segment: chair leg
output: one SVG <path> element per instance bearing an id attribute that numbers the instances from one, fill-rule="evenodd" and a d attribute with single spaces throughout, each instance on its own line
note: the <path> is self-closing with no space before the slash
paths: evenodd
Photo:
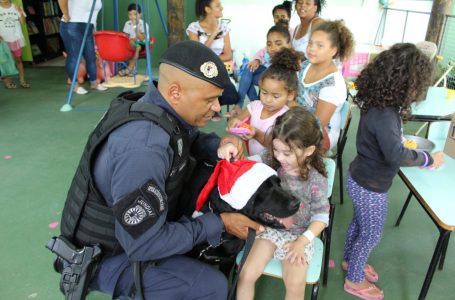
<path id="1" fill-rule="evenodd" d="M 311 298 L 312 300 L 316 300 L 318 296 L 319 288 L 319 282 L 318 282 L 314 284 L 313 283 Z"/>
<path id="2" fill-rule="evenodd" d="M 341 155 L 337 155 L 337 163 L 339 170 L 339 180 L 340 198 L 340 204 L 343 204 L 344 202 L 344 185 L 343 174 L 342 157 Z"/>
<path id="3" fill-rule="evenodd" d="M 395 225 L 397 228 L 400 224 L 402 217 L 403 217 L 406 210 L 410 201 L 412 196 L 412 192 L 409 192 L 408 196 L 403 207 L 397 220 Z"/>
<path id="4" fill-rule="evenodd" d="M 329 223 L 329 224 L 325 231 L 324 238 L 324 251 L 323 272 L 323 286 L 327 286 L 330 255 L 331 238 L 332 228 L 335 210 L 335 206 L 334 204 L 330 204 Z"/>

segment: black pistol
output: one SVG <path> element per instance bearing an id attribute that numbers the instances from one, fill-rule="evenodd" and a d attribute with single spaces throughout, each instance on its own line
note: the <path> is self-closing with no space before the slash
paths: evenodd
<path id="1" fill-rule="evenodd" d="M 62 236 L 50 238 L 46 246 L 46 247 L 58 256 L 54 263 L 54 267 L 57 272 L 61 273 L 60 288 L 65 296 L 65 300 L 83 300 L 86 298 L 89 282 L 102 252 L 100 247 L 98 245 L 90 246 L 85 246 L 81 249 L 77 249 L 69 240 Z"/>

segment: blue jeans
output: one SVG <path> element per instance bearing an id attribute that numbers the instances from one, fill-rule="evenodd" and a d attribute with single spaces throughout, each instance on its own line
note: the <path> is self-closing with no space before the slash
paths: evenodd
<path id="1" fill-rule="evenodd" d="M 78 56 L 82 43 L 83 37 L 87 23 L 65 22 L 60 22 L 60 34 L 64 44 L 67 55 L 65 65 L 66 73 L 71 80 L 75 71 Z M 83 53 L 90 82 L 92 83 L 96 82 L 97 77 L 97 73 L 95 51 L 93 34 L 94 28 L 93 24 L 90 25 Z"/>
<path id="2" fill-rule="evenodd" d="M 243 108 L 244 99 L 247 94 L 250 100 L 251 101 L 258 100 L 258 96 L 254 86 L 257 86 L 262 73 L 266 70 L 266 66 L 261 65 L 252 73 L 247 67 L 243 72 L 240 79 L 239 85 L 238 98 L 239 96 L 238 105 Z"/>

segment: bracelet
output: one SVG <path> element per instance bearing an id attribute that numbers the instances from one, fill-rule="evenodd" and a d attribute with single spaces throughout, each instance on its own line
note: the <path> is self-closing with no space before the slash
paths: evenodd
<path id="1" fill-rule="evenodd" d="M 309 229 L 307 230 L 303 233 L 303 237 L 304 235 L 309 241 L 310 243 L 315 237 L 314 233 L 310 230 Z"/>
<path id="2" fill-rule="evenodd" d="M 424 151 L 422 152 L 425 158 L 425 163 L 424 161 L 423 167 L 427 167 L 429 162 L 429 158 L 427 153 Z"/>

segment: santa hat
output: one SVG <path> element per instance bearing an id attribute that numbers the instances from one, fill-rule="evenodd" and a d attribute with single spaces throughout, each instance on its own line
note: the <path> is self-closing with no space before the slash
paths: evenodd
<path id="1" fill-rule="evenodd" d="M 239 160 L 231 163 L 226 160 L 220 160 L 216 166 L 214 171 L 206 184 L 199 194 L 196 204 L 196 211 L 200 211 L 213 188 L 217 185 L 221 199 L 227 202 L 232 207 L 238 210 L 244 207 L 248 201 L 264 181 L 270 177 L 277 174 L 275 170 L 265 164 L 247 160 Z"/>

